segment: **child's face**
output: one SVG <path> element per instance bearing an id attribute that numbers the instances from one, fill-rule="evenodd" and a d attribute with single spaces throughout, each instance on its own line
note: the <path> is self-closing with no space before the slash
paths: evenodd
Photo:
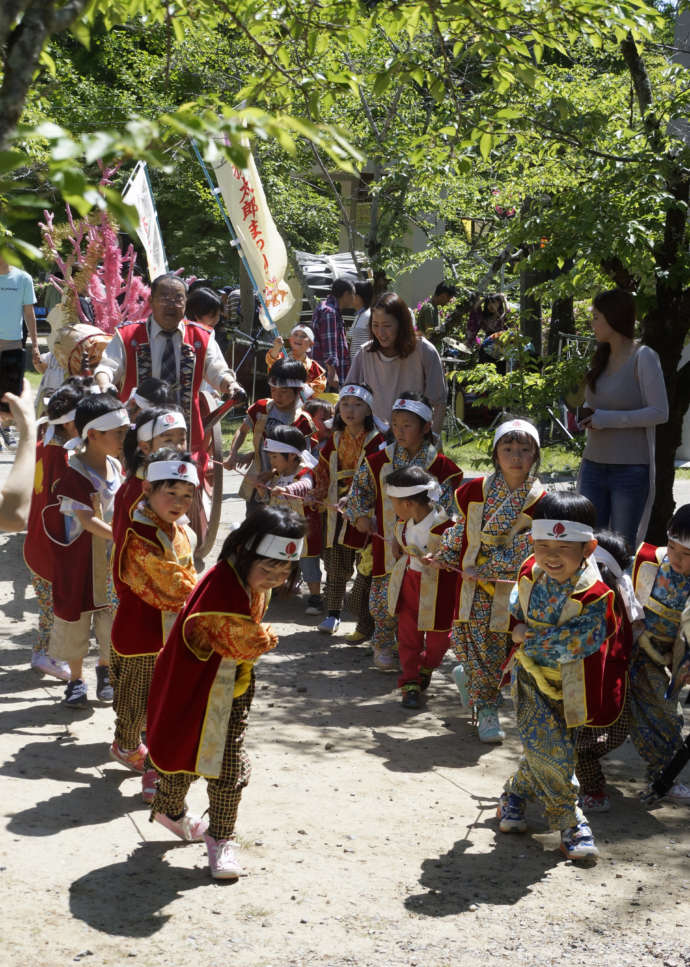
<path id="1" fill-rule="evenodd" d="M 423 422 L 421 418 L 411 413 L 396 409 L 391 416 L 391 427 L 396 443 L 408 450 L 416 453 L 423 443 L 425 434 L 431 429 L 430 423 Z"/>
<path id="2" fill-rule="evenodd" d="M 525 441 L 513 440 L 505 441 L 501 438 L 496 447 L 496 460 L 499 469 L 506 480 L 510 483 L 524 481 L 528 475 L 536 456 L 536 448 L 533 441 Z"/>
<path id="3" fill-rule="evenodd" d="M 395 497 L 389 497 L 390 501 L 397 518 L 402 521 L 407 521 L 413 518 L 416 510 L 420 510 L 420 505 L 408 499 Z"/>
<path id="4" fill-rule="evenodd" d="M 339 412 L 343 421 L 348 428 L 363 427 L 365 421 L 370 412 L 369 406 L 362 400 L 354 396 L 346 396 L 339 402 Z"/>
<path id="5" fill-rule="evenodd" d="M 673 570 L 685 576 L 690 576 L 690 550 L 671 538 L 668 538 L 667 551 L 669 562 Z"/>
<path id="6" fill-rule="evenodd" d="M 247 579 L 247 584 L 253 592 L 260 593 L 282 586 L 291 574 L 293 563 L 289 561 L 282 561 L 269 558 L 259 558 L 251 565 Z"/>
<path id="7" fill-rule="evenodd" d="M 177 481 L 165 481 L 158 487 L 154 489 L 150 481 L 143 481 L 143 490 L 149 506 L 159 518 L 168 523 L 173 523 L 190 511 L 195 489 L 193 484 Z"/>
<path id="8" fill-rule="evenodd" d="M 282 476 L 287 474 L 296 472 L 299 466 L 299 457 L 295 454 L 289 454 L 273 452 L 268 453 L 270 468 Z"/>
<path id="9" fill-rule="evenodd" d="M 68 440 L 77 437 L 78 433 L 74 421 L 71 421 L 67 423 L 62 425 L 63 432 L 64 434 L 64 438 Z"/>
<path id="10" fill-rule="evenodd" d="M 304 332 L 298 330 L 290 335 L 289 339 L 289 343 L 293 353 L 296 357 L 301 358 L 305 356 L 310 352 L 312 344 L 311 341 Z"/>
<path id="11" fill-rule="evenodd" d="M 186 430 L 180 427 L 166 430 L 162 433 L 154 437 L 149 446 L 151 450 L 146 452 L 154 452 L 164 447 L 169 447 L 181 451 L 186 450 L 187 440 Z"/>
<path id="12" fill-rule="evenodd" d="M 219 321 L 221 312 L 220 308 L 219 308 L 213 312 L 203 315 L 198 318 L 198 322 L 207 327 L 213 329 L 215 328 Z"/>
<path id="13" fill-rule="evenodd" d="M 88 447 L 95 455 L 119 458 L 121 454 L 123 443 L 130 425 L 128 425 L 104 431 L 94 430 L 88 430 Z"/>
<path id="14" fill-rule="evenodd" d="M 289 387 L 279 387 L 271 386 L 270 389 L 272 399 L 276 405 L 280 410 L 289 410 L 294 406 L 297 396 L 297 391 Z"/>
<path id="15" fill-rule="evenodd" d="M 581 542 L 557 540 L 535 540 L 533 544 L 533 551 L 536 562 L 547 574 L 559 583 L 563 583 L 569 580 L 579 569 L 585 557 L 592 553 L 597 544 L 595 540 L 585 543 Z"/>

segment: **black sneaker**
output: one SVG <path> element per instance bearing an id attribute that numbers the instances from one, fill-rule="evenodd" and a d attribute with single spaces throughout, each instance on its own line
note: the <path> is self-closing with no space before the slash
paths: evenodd
<path id="1" fill-rule="evenodd" d="M 408 688 L 403 690 L 402 699 L 402 707 L 410 709 L 419 709 L 421 705 L 420 689 L 416 688 Z"/>
<path id="2" fill-rule="evenodd" d="M 323 599 L 321 595 L 310 595 L 307 600 L 307 605 L 305 609 L 305 614 L 310 615 L 319 615 L 323 613 L 324 605 Z"/>
<path id="3" fill-rule="evenodd" d="M 87 706 L 87 687 L 85 682 L 80 679 L 76 679 L 68 682 L 62 704 L 71 708 L 83 708 Z"/>
<path id="4" fill-rule="evenodd" d="M 98 699 L 103 702 L 112 702 L 114 697 L 114 691 L 110 681 L 109 670 L 109 666 L 103 665 L 96 666 L 97 684 L 96 693 Z"/>

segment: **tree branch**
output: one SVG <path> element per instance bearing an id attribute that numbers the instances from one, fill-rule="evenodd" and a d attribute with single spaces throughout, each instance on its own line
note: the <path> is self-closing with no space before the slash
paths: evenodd
<path id="1" fill-rule="evenodd" d="M 621 43 L 621 51 L 632 80 L 638 104 L 645 128 L 650 139 L 655 143 L 659 141 L 659 121 L 652 109 L 653 105 L 653 96 L 651 82 L 644 61 L 630 32 Z"/>

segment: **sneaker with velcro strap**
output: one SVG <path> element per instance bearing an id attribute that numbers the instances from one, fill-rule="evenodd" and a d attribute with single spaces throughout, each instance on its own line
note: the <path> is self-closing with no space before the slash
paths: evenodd
<path id="1" fill-rule="evenodd" d="M 497 810 L 497 816 L 499 820 L 499 830 L 504 833 L 524 833 L 527 829 L 527 825 L 525 817 L 526 804 L 524 799 L 512 793 L 503 793 L 500 798 Z"/>
<path id="2" fill-rule="evenodd" d="M 593 834 L 589 825 L 586 821 L 581 821 L 577 825 L 562 831 L 560 849 L 567 859 L 580 860 L 599 857 L 599 852 L 594 842 Z"/>

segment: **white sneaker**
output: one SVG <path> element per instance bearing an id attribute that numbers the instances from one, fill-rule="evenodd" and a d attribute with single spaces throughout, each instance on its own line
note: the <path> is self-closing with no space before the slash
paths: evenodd
<path id="1" fill-rule="evenodd" d="M 208 827 L 208 822 L 202 817 L 197 817 L 190 814 L 186 814 L 176 820 L 163 813 L 155 813 L 154 820 L 162 825 L 181 839 L 190 842 L 202 841 Z"/>
<path id="2" fill-rule="evenodd" d="M 31 669 L 39 674 L 44 674 L 52 676 L 63 681 L 69 681 L 71 677 L 69 667 L 66 662 L 59 661 L 51 657 L 44 651 L 37 651 L 32 653 L 31 664 Z"/>
<path id="3" fill-rule="evenodd" d="M 373 651 L 373 663 L 377 670 L 384 672 L 395 672 L 398 668 L 398 663 L 392 648 L 377 648 L 375 647 Z"/>
<path id="4" fill-rule="evenodd" d="M 333 635 L 338 632 L 341 622 L 339 617 L 331 615 L 328 615 L 318 626 L 318 630 L 323 633 Z"/>
<path id="5" fill-rule="evenodd" d="M 666 794 L 665 798 L 675 803 L 683 805 L 690 805 L 690 787 L 689 787 L 683 783 L 675 783 Z"/>
<path id="6" fill-rule="evenodd" d="M 484 743 L 491 744 L 501 743 L 505 738 L 505 734 L 500 725 L 497 710 L 489 706 L 486 706 L 479 709 L 478 714 L 478 736 L 480 741 Z"/>
<path id="7" fill-rule="evenodd" d="M 236 853 L 237 843 L 229 839 L 215 839 L 207 833 L 203 836 L 206 842 L 211 874 L 213 878 L 224 879 L 236 879 L 247 874 L 240 863 Z"/>

